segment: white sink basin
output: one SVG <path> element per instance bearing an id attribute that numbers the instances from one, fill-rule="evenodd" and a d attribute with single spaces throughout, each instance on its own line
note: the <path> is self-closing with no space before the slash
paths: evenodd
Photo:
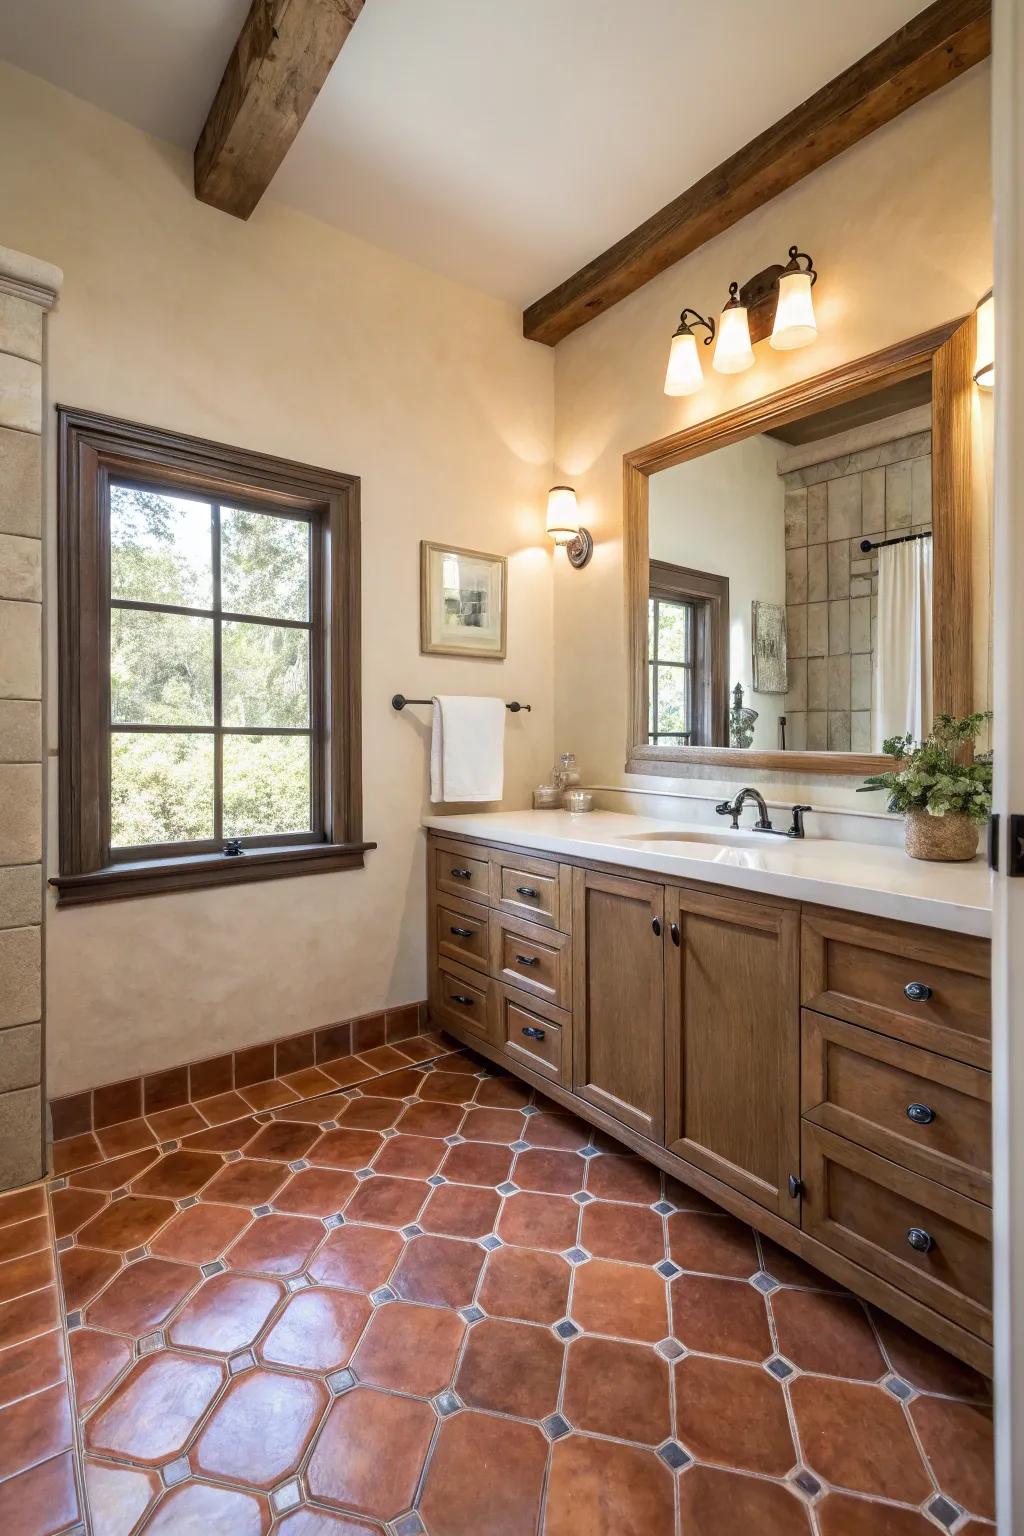
<path id="1" fill-rule="evenodd" d="M 710 845 L 722 848 L 762 848 L 775 845 L 777 841 L 771 834 L 757 833 L 746 830 L 724 829 L 720 830 L 680 829 L 676 831 L 654 831 L 624 834 L 620 840 L 624 842 L 654 843 L 667 848 L 677 844 L 683 849 L 687 845 L 697 844 Z"/>

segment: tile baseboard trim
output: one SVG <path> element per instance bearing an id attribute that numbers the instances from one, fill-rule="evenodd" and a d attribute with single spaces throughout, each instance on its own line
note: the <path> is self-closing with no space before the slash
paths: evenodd
<path id="1" fill-rule="evenodd" d="M 57 1141 L 265 1081 L 329 1061 L 334 1061 L 423 1033 L 429 1028 L 429 1009 L 425 1000 L 360 1016 L 287 1037 L 108 1084 L 103 1084 L 49 1101 L 53 1141 Z"/>

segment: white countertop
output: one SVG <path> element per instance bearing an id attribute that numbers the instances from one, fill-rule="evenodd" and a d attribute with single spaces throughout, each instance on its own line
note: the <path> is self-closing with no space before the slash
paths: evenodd
<path id="1" fill-rule="evenodd" d="M 806 836 L 803 840 L 668 821 L 607 811 L 584 813 L 528 810 L 426 817 L 425 826 L 436 831 L 508 844 L 535 852 L 572 856 L 800 900 L 987 938 L 991 929 L 991 877 L 982 856 L 968 863 L 943 864 L 911 860 L 901 849 Z"/>

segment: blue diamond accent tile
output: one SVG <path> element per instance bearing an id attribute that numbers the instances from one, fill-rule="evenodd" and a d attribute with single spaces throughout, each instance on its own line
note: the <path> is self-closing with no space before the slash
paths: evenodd
<path id="1" fill-rule="evenodd" d="M 455 1392 L 450 1390 L 444 1390 L 433 1399 L 433 1405 L 440 1416 L 446 1417 L 457 1411 L 462 1406 L 461 1401 Z"/>
<path id="2" fill-rule="evenodd" d="M 579 1156 L 588 1160 L 599 1155 L 598 1149 L 592 1146 L 588 1146 L 578 1150 Z"/>
<path id="3" fill-rule="evenodd" d="M 399 1133 L 392 1127 L 388 1127 L 379 1133 L 385 1138 L 391 1138 Z"/>
<path id="4" fill-rule="evenodd" d="M 163 1331 L 157 1331 L 142 1338 L 139 1342 L 139 1354 L 144 1356 L 163 1349 L 166 1343 Z"/>
<path id="5" fill-rule="evenodd" d="M 692 1459 L 679 1443 L 670 1439 L 659 1447 L 657 1453 L 664 1463 L 673 1470 L 679 1470 L 689 1464 Z"/>
<path id="6" fill-rule="evenodd" d="M 886 1390 L 901 1401 L 908 1401 L 914 1394 L 914 1390 L 908 1383 L 897 1377 L 890 1377 L 884 1383 Z"/>
<path id="7" fill-rule="evenodd" d="M 519 1192 L 519 1186 L 509 1180 L 495 1187 L 498 1193 L 507 1196 Z"/>
<path id="8" fill-rule="evenodd" d="M 651 1207 L 658 1215 L 667 1216 L 674 1213 L 677 1208 L 671 1203 L 665 1200 L 660 1200 Z"/>
<path id="9" fill-rule="evenodd" d="M 481 1320 L 485 1315 L 483 1311 L 475 1305 L 471 1305 L 464 1308 L 459 1309 L 459 1315 L 465 1323 L 471 1324 Z"/>
<path id="10" fill-rule="evenodd" d="M 766 1369 L 780 1381 L 785 1380 L 794 1373 L 794 1367 L 781 1357 L 774 1356 L 766 1361 Z"/>
<path id="11" fill-rule="evenodd" d="M 488 1080 L 494 1075 L 484 1069 L 473 1074 L 478 1080 Z"/>
<path id="12" fill-rule="evenodd" d="M 162 1467 L 161 1476 L 165 1486 L 171 1487 L 185 1480 L 190 1474 L 189 1462 L 187 1456 L 182 1456 Z"/>
<path id="13" fill-rule="evenodd" d="M 674 1360 L 682 1357 L 687 1352 L 682 1344 L 676 1339 L 670 1336 L 658 1342 L 655 1347 L 656 1351 L 664 1358 L 668 1360 Z"/>
<path id="14" fill-rule="evenodd" d="M 537 1106 L 533 1104 L 528 1104 L 522 1108 L 521 1113 L 526 1116 L 532 1116 L 540 1112 Z"/>
<path id="15" fill-rule="evenodd" d="M 517 1152 L 522 1152 L 530 1149 L 530 1143 L 522 1139 L 519 1139 L 512 1143 L 511 1144 L 511 1149 Z"/>
<path id="16" fill-rule="evenodd" d="M 270 1124 L 272 1117 L 270 1111 L 262 1111 L 254 1113 L 253 1117 L 259 1124 Z"/>
<path id="17" fill-rule="evenodd" d="M 501 1240 L 497 1235 L 492 1233 L 480 1240 L 480 1246 L 490 1252 L 504 1245 Z"/>
<path id="18" fill-rule="evenodd" d="M 424 1536 L 425 1528 L 418 1513 L 412 1512 L 393 1523 L 394 1536 Z"/>
<path id="19" fill-rule="evenodd" d="M 233 1355 L 228 1362 L 228 1368 L 231 1375 L 236 1375 L 255 1366 L 255 1358 L 250 1350 L 246 1350 Z"/>
<path id="20" fill-rule="evenodd" d="M 663 1277 L 667 1279 L 672 1279 L 682 1273 L 681 1268 L 669 1260 L 664 1260 L 655 1266 L 657 1272 Z"/>
<path id="21" fill-rule="evenodd" d="M 57 1240 L 56 1245 L 57 1252 L 62 1252 L 73 1246 L 74 1238 L 70 1236 L 66 1236 Z"/>
<path id="22" fill-rule="evenodd" d="M 396 1294 L 389 1286 L 381 1286 L 370 1293 L 370 1300 L 377 1306 L 383 1305 L 396 1299 Z"/>
<path id="23" fill-rule="evenodd" d="M 132 1264 L 148 1256 L 148 1249 L 144 1246 L 140 1246 L 127 1251 L 124 1256 L 126 1264 Z"/>
<path id="24" fill-rule="evenodd" d="M 326 1378 L 327 1384 L 332 1394 L 338 1395 L 354 1386 L 356 1378 L 351 1370 L 343 1369 L 333 1373 Z"/>
<path id="25" fill-rule="evenodd" d="M 242 1152 L 239 1150 L 232 1150 L 223 1155 L 225 1162 L 234 1162 L 242 1159 Z"/>
<path id="26" fill-rule="evenodd" d="M 175 1202 L 176 1206 L 179 1210 L 184 1210 L 198 1204 L 198 1196 L 194 1196 L 185 1197 Z"/>
<path id="27" fill-rule="evenodd" d="M 301 1274 L 290 1278 L 285 1281 L 285 1287 L 290 1292 L 295 1292 L 304 1288 L 308 1288 L 311 1283 L 310 1279 L 305 1275 Z"/>
<path id="28" fill-rule="evenodd" d="M 591 1255 L 579 1247 L 574 1247 L 563 1252 L 562 1256 L 573 1266 L 577 1266 L 589 1261 Z"/>
<path id="29" fill-rule="evenodd" d="M 294 1172 L 302 1171 L 311 1166 L 308 1161 L 304 1159 L 298 1159 L 288 1164 L 289 1169 Z"/>
<path id="30" fill-rule="evenodd" d="M 70 1329 L 76 1329 L 82 1326 L 82 1311 L 75 1311 L 67 1315 L 67 1327 Z"/>
<path id="31" fill-rule="evenodd" d="M 581 1331 L 570 1319 L 566 1318 L 554 1325 L 554 1331 L 558 1337 L 564 1340 L 569 1340 L 578 1336 Z"/>
<path id="32" fill-rule="evenodd" d="M 414 1223 L 400 1229 L 403 1237 L 410 1239 L 422 1235 L 423 1229 Z"/>
<path id="33" fill-rule="evenodd" d="M 110 1199 L 112 1203 L 122 1200 L 127 1197 L 128 1191 L 126 1187 L 122 1187 L 115 1190 L 111 1193 Z"/>
<path id="34" fill-rule="evenodd" d="M 461 1144 L 466 1140 L 458 1134 L 454 1134 L 443 1139 L 446 1145 L 453 1146 Z"/>
<path id="35" fill-rule="evenodd" d="M 764 1271 L 760 1271 L 750 1278 L 750 1283 L 756 1288 L 764 1294 L 769 1294 L 778 1288 L 778 1282 Z"/>
<path id="36" fill-rule="evenodd" d="M 585 1205 L 594 1202 L 596 1197 L 586 1191 L 582 1190 L 573 1194 L 571 1197 L 574 1202 L 580 1205 Z"/>
<path id="37" fill-rule="evenodd" d="M 319 1128 L 325 1131 L 331 1130 L 337 1128 L 337 1122 L 332 1119 L 319 1122 Z"/>
<path id="38" fill-rule="evenodd" d="M 571 1432 L 571 1426 L 565 1418 L 559 1413 L 554 1413 L 541 1422 L 541 1428 L 550 1440 L 560 1439 Z"/>
<path id="39" fill-rule="evenodd" d="M 323 1224 L 325 1228 L 329 1230 L 338 1228 L 345 1224 L 345 1218 L 339 1211 L 324 1219 Z"/>
<path id="40" fill-rule="evenodd" d="M 207 1278 L 222 1272 L 226 1269 L 226 1265 L 222 1261 L 218 1260 L 201 1265 L 201 1273 Z"/>
<path id="41" fill-rule="evenodd" d="M 159 1150 L 164 1154 L 177 1149 L 179 1145 L 178 1141 L 174 1140 L 169 1140 L 164 1142 L 159 1143 Z"/>
<path id="42" fill-rule="evenodd" d="M 67 1186 L 67 1177 L 59 1177 L 50 1180 L 50 1189 L 54 1191 L 64 1190 Z"/>
<path id="43" fill-rule="evenodd" d="M 962 1512 L 958 1506 L 942 1495 L 938 1495 L 927 1507 L 929 1513 L 944 1526 L 948 1529 L 952 1528 Z"/>
<path id="44" fill-rule="evenodd" d="M 447 1181 L 443 1176 L 436 1174 L 428 1177 L 426 1181 L 429 1186 L 438 1187 L 447 1183 Z"/>
<path id="45" fill-rule="evenodd" d="M 794 1476 L 793 1480 L 803 1493 L 812 1498 L 821 1491 L 821 1483 L 806 1469 L 802 1469 Z"/>
<path id="46" fill-rule="evenodd" d="M 355 1176 L 357 1180 L 364 1181 L 374 1177 L 374 1170 L 367 1167 L 355 1171 Z"/>
<path id="47" fill-rule="evenodd" d="M 271 1495 L 271 1503 L 276 1514 L 282 1514 L 300 1505 L 302 1501 L 302 1493 L 300 1485 L 297 1479 L 293 1479 L 275 1490 Z"/>
<path id="48" fill-rule="evenodd" d="M 257 1217 L 263 1217 L 272 1213 L 272 1208 L 270 1204 L 263 1204 L 253 1208 L 253 1215 Z"/>

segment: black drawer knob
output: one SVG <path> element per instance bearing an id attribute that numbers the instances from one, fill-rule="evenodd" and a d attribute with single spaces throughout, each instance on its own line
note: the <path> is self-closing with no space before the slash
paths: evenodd
<path id="1" fill-rule="evenodd" d="M 526 886 L 519 886 L 515 888 L 517 894 L 527 899 L 539 899 L 540 894 L 538 890 L 532 887 Z"/>
<path id="2" fill-rule="evenodd" d="M 450 871 L 451 877 L 463 880 L 470 880 L 472 877 L 472 872 L 468 869 L 457 867 L 453 867 Z"/>
<path id="3" fill-rule="evenodd" d="M 915 981 L 907 984 L 904 989 L 905 996 L 910 1002 L 926 1002 L 932 998 L 932 988 L 925 983 Z"/>
<path id="4" fill-rule="evenodd" d="M 462 927 L 451 926 L 450 933 L 454 936 L 460 938 L 468 938 L 472 936 L 472 930 Z"/>
<path id="5" fill-rule="evenodd" d="M 518 964 L 529 967 L 535 967 L 539 965 L 540 961 L 538 957 L 532 957 L 521 954 L 516 954 L 515 959 Z"/>
<path id="6" fill-rule="evenodd" d="M 906 1234 L 909 1246 L 915 1251 L 921 1253 L 928 1253 L 934 1248 L 934 1241 L 930 1234 L 923 1228 L 911 1227 Z"/>
<path id="7" fill-rule="evenodd" d="M 661 920 L 657 917 L 653 917 L 651 924 L 653 933 L 656 937 L 660 937 L 662 930 Z"/>
<path id="8" fill-rule="evenodd" d="M 672 941 L 675 947 L 680 947 L 681 943 L 681 935 L 679 925 L 675 922 L 670 923 L 670 933 Z"/>
<path id="9" fill-rule="evenodd" d="M 536 1027 L 524 1026 L 521 1032 L 526 1038 L 538 1041 L 544 1041 L 546 1034 L 544 1029 Z"/>
<path id="10" fill-rule="evenodd" d="M 929 1106 L 922 1103 L 911 1103 L 906 1110 L 907 1117 L 916 1125 L 925 1126 L 930 1124 L 936 1119 L 934 1110 Z"/>
<path id="11" fill-rule="evenodd" d="M 474 1005 L 474 999 L 468 995 L 460 994 L 453 994 L 451 1000 L 463 1006 L 470 1007 Z"/>

